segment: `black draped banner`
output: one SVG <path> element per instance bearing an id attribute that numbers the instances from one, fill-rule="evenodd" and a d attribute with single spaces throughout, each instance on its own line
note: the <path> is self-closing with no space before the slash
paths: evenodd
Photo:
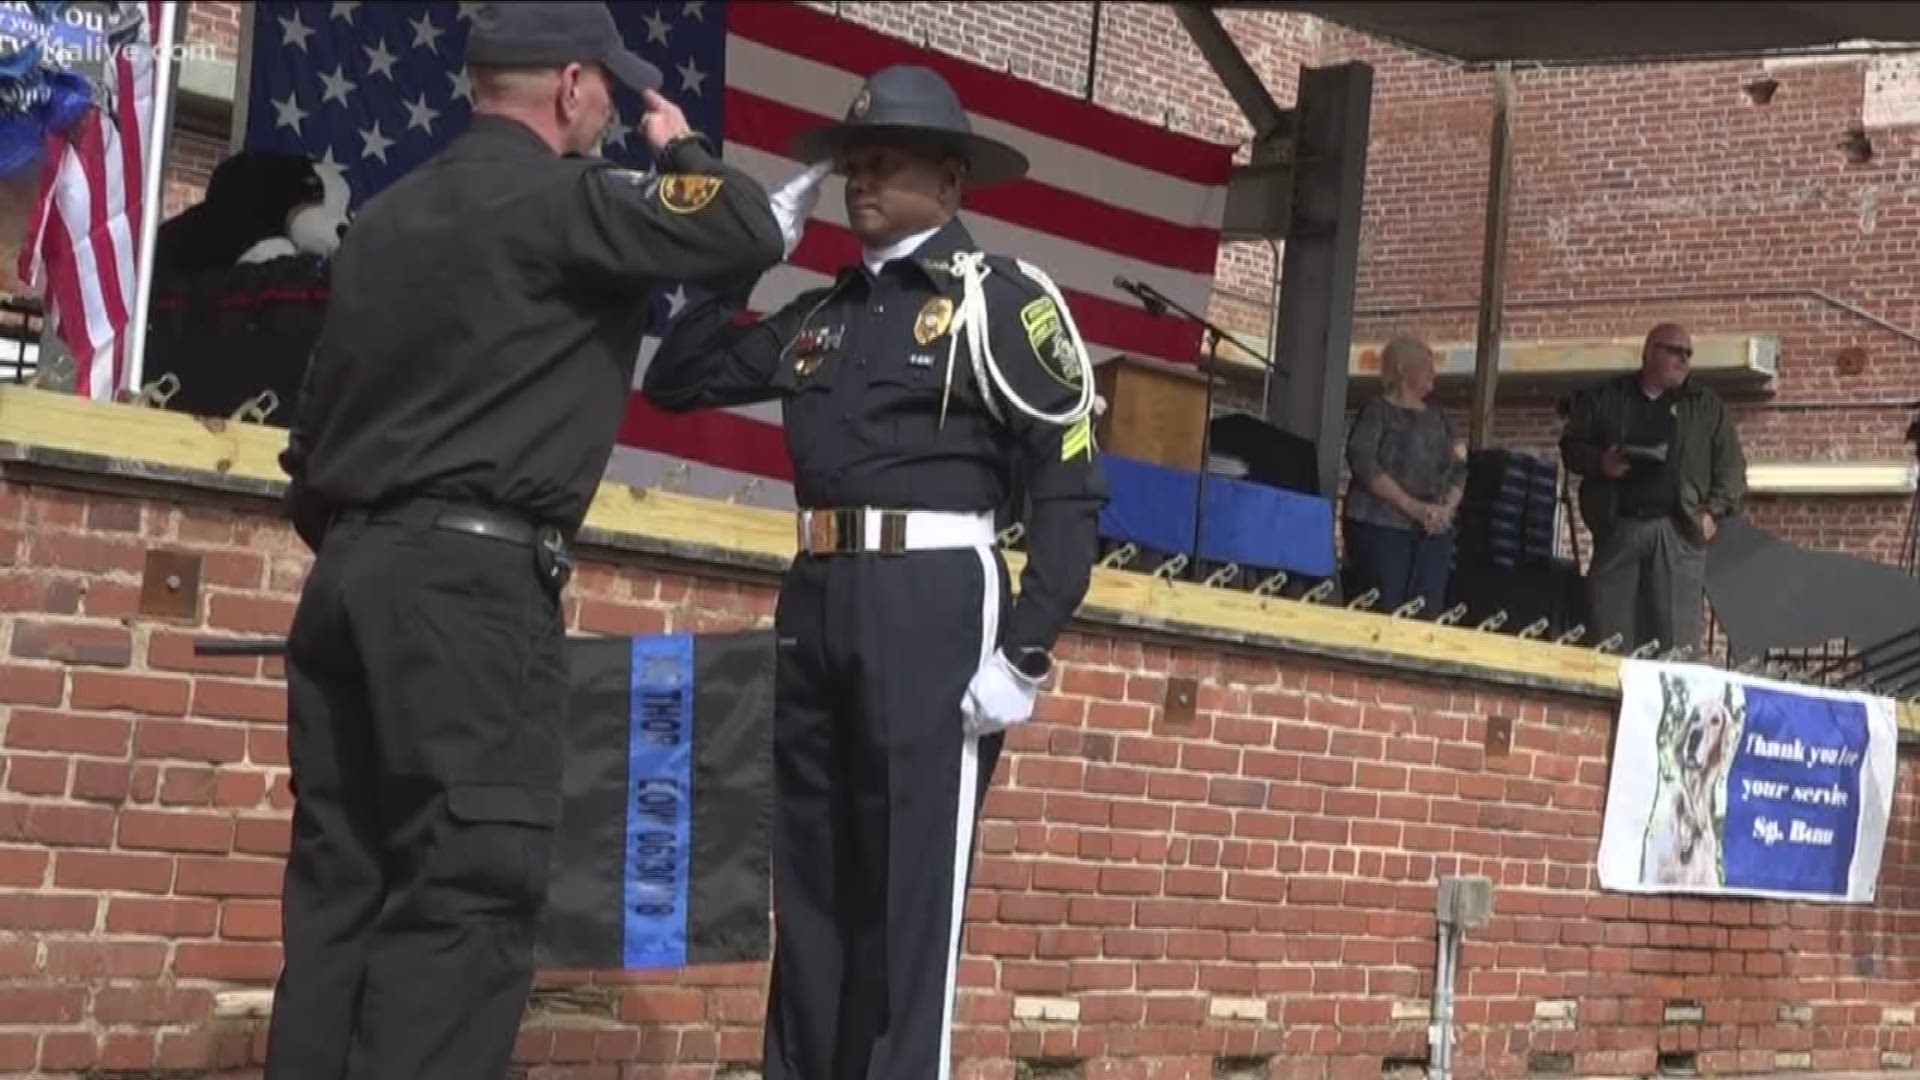
<path id="1" fill-rule="evenodd" d="M 570 740 L 563 781 L 564 808 L 536 958 L 542 969 L 637 970 L 766 959 L 770 952 L 770 840 L 774 638 L 770 631 L 573 639 L 570 643 L 572 671 Z"/>

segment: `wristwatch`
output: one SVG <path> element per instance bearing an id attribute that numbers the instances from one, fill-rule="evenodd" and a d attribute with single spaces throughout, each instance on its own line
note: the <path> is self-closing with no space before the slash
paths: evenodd
<path id="1" fill-rule="evenodd" d="M 1034 647 L 1026 647 L 1015 650 L 1003 652 L 1011 666 L 1024 677 L 1036 683 L 1044 681 L 1051 672 L 1053 665 L 1053 659 L 1047 650 Z"/>

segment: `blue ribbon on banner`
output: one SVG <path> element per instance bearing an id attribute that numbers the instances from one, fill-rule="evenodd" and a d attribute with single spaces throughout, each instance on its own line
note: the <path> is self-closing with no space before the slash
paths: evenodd
<path id="1" fill-rule="evenodd" d="M 624 956 L 628 969 L 681 967 L 686 961 L 691 848 L 694 675 L 694 645 L 691 635 L 639 636 L 633 642 L 625 871 Z"/>

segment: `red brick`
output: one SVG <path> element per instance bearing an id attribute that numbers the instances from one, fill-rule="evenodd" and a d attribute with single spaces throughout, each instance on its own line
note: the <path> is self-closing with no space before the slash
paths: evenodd
<path id="1" fill-rule="evenodd" d="M 59 1073 L 78 1073 L 90 1069 L 98 1062 L 99 1046 L 97 1036 L 76 1032 L 49 1032 L 42 1041 L 39 1053 L 39 1066 L 43 1071 Z"/>
<path id="2" fill-rule="evenodd" d="M 579 604 L 578 629 L 583 633 L 601 635 L 640 635 L 660 633 L 667 629 L 666 613 L 658 609 L 623 603 L 618 604 L 588 599 Z"/>
<path id="3" fill-rule="evenodd" d="M 227 852 L 233 849 L 234 821 L 230 814 L 127 810 L 119 818 L 118 843 L 125 849 L 182 852 Z"/>
<path id="4" fill-rule="evenodd" d="M 93 1009 L 95 1018 L 105 1025 L 176 1025 L 202 1023 L 211 1017 L 214 1001 L 213 991 L 201 989 L 143 988 L 134 989 L 103 989 L 98 992 Z"/>
<path id="5" fill-rule="evenodd" d="M 49 1025 L 78 1023 L 84 1018 L 87 991 L 79 988 L 20 988 L 0 987 L 0 1015 L 11 1025 Z"/>
<path id="6" fill-rule="evenodd" d="M 85 524 L 88 531 L 136 533 L 141 531 L 145 508 L 142 503 L 128 499 L 114 498 L 98 498 L 89 500 L 86 511 Z"/>
<path id="7" fill-rule="evenodd" d="M 229 901 L 222 905 L 220 936 L 228 940 L 278 940 L 281 932 L 280 904 L 276 902 Z"/>
<path id="8" fill-rule="evenodd" d="M 202 1029 L 195 1031 L 161 1033 L 159 1050 L 155 1057 L 155 1064 L 162 1069 L 175 1070 L 205 1071 L 216 1056 L 216 1040 L 214 1031 Z"/>
<path id="9" fill-rule="evenodd" d="M 58 854 L 54 868 L 54 883 L 58 888 L 107 892 L 138 892 L 164 894 L 171 889 L 175 863 L 168 857 L 130 854 L 63 851 Z"/>
<path id="10" fill-rule="evenodd" d="M 39 972 L 39 944 L 36 937 L 16 936 L 0 938 L 0 980 L 21 981 Z"/>
<path id="11" fill-rule="evenodd" d="M 45 879 L 50 857 L 47 852 L 30 848 L 0 847 L 0 887 L 13 887 L 36 888 L 42 885 Z"/>
<path id="12" fill-rule="evenodd" d="M 209 806 L 213 803 L 216 777 L 213 769 L 201 766 L 168 766 L 162 771 L 157 798 L 162 806 Z"/>
<path id="13" fill-rule="evenodd" d="M 83 942 L 51 942 L 47 944 L 45 968 L 48 977 L 56 981 L 102 983 L 117 980 L 153 979 L 158 977 L 166 965 L 168 945 L 162 942 L 92 940 Z"/>
<path id="14" fill-rule="evenodd" d="M 213 942 L 183 942 L 177 946 L 174 969 L 177 975 L 186 979 L 213 979 L 245 983 L 270 984 L 280 972 L 280 951 L 277 944 Z"/>
<path id="15" fill-rule="evenodd" d="M 140 574 L 145 562 L 144 549 L 137 541 L 122 537 L 42 532 L 34 534 L 30 559 L 34 566 L 91 574 Z"/>
<path id="16" fill-rule="evenodd" d="M 175 893 L 184 896 L 239 897 L 278 898 L 282 887 L 283 867 L 275 862 L 251 859 L 214 859 L 183 857 L 178 862 Z"/>
<path id="17" fill-rule="evenodd" d="M 132 722 L 118 717 L 43 712 L 15 709 L 6 724 L 6 744 L 9 748 L 64 752 L 114 758 L 126 757 L 131 743 Z"/>
<path id="18" fill-rule="evenodd" d="M 208 601 L 208 625 L 213 629 L 233 632 L 285 636 L 290 627 L 295 606 L 293 602 L 222 593 L 216 593 Z"/>
<path id="19" fill-rule="evenodd" d="M 70 680 L 69 705 L 72 709 L 97 712 L 130 711 L 163 716 L 185 716 L 190 695 L 190 684 L 183 679 L 87 672 L 75 672 Z"/>
<path id="20" fill-rule="evenodd" d="M 208 937 L 215 933 L 219 912 L 218 905 L 211 900 L 153 899 L 124 897 L 112 899 L 108 907 L 105 927 L 109 933 L 151 935 L 173 938 Z"/>
<path id="21" fill-rule="evenodd" d="M 281 685 L 231 682 L 203 678 L 196 681 L 192 701 L 192 712 L 195 716 L 212 719 L 244 720 L 285 723 L 287 703 L 285 688 Z"/>
<path id="22" fill-rule="evenodd" d="M 204 585 L 219 588 L 251 590 L 260 588 L 265 581 L 267 564 L 265 556 L 254 552 L 227 550 L 217 550 L 204 553 L 202 564 L 202 578 Z"/>
<path id="23" fill-rule="evenodd" d="M 65 686 L 64 672 L 58 667 L 18 664 L 0 664 L 0 703 L 48 706 L 57 706 L 61 704 Z"/>
<path id="24" fill-rule="evenodd" d="M 112 843 L 114 824 L 113 812 L 104 808 L 41 803 L 31 806 L 27 813 L 25 837 L 41 843 L 58 847 L 107 847 Z"/>
<path id="25" fill-rule="evenodd" d="M 251 854 L 275 856 L 283 858 L 288 854 L 291 835 L 290 822 L 284 818 L 269 819 L 244 817 L 236 820 L 234 846 L 235 851 Z"/>
<path id="26" fill-rule="evenodd" d="M 285 766 L 289 764 L 285 730 L 281 728 L 253 728 L 248 731 L 247 740 L 248 747 L 247 760 L 256 766 Z"/>
<path id="27" fill-rule="evenodd" d="M 245 760 L 248 736 L 244 728 L 230 724 L 164 720 L 141 720 L 135 733 L 134 748 L 136 755 L 143 760 L 168 759 L 216 764 L 233 763 Z"/>
<path id="28" fill-rule="evenodd" d="M 267 799 L 269 791 L 269 778 L 264 774 L 252 771 L 221 770 L 218 775 L 214 791 L 214 806 L 248 809 L 257 807 Z"/>
<path id="29" fill-rule="evenodd" d="M 66 794 L 71 762 L 63 758 L 15 755 L 6 761 L 6 789 L 21 795 L 58 796 Z"/>
<path id="30" fill-rule="evenodd" d="M 156 1039 L 153 1033 L 120 1032 L 107 1034 L 104 1039 L 100 1057 L 101 1066 L 110 1070 L 134 1071 L 151 1069 L 155 1062 Z"/>
<path id="31" fill-rule="evenodd" d="M 83 593 L 79 580 L 49 576 L 43 572 L 8 571 L 0 568 L 0 612 L 33 613 L 52 615 L 74 615 L 80 612 Z"/>
<path id="32" fill-rule="evenodd" d="M 124 763 L 82 760 L 75 762 L 71 793 L 75 799 L 112 803 L 123 803 L 131 793 L 132 767 Z"/>

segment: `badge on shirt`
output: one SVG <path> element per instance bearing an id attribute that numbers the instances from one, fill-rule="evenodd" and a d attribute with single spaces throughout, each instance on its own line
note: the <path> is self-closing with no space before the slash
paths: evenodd
<path id="1" fill-rule="evenodd" d="M 954 310 L 953 301 L 944 296 L 936 296 L 925 303 L 917 315 L 914 326 L 914 335 L 917 343 L 924 346 L 936 340 L 946 333 L 951 323 Z"/>
<path id="2" fill-rule="evenodd" d="M 660 176 L 657 188 L 658 197 L 663 207 L 672 212 L 682 214 L 696 213 L 708 206 L 718 195 L 722 186 L 722 180 L 719 176 L 686 174 L 667 174 Z"/>
<path id="3" fill-rule="evenodd" d="M 840 326 L 828 327 L 812 327 L 802 330 L 795 340 L 795 373 L 804 378 L 813 374 L 832 353 L 839 348 L 844 334 L 844 328 Z"/>

